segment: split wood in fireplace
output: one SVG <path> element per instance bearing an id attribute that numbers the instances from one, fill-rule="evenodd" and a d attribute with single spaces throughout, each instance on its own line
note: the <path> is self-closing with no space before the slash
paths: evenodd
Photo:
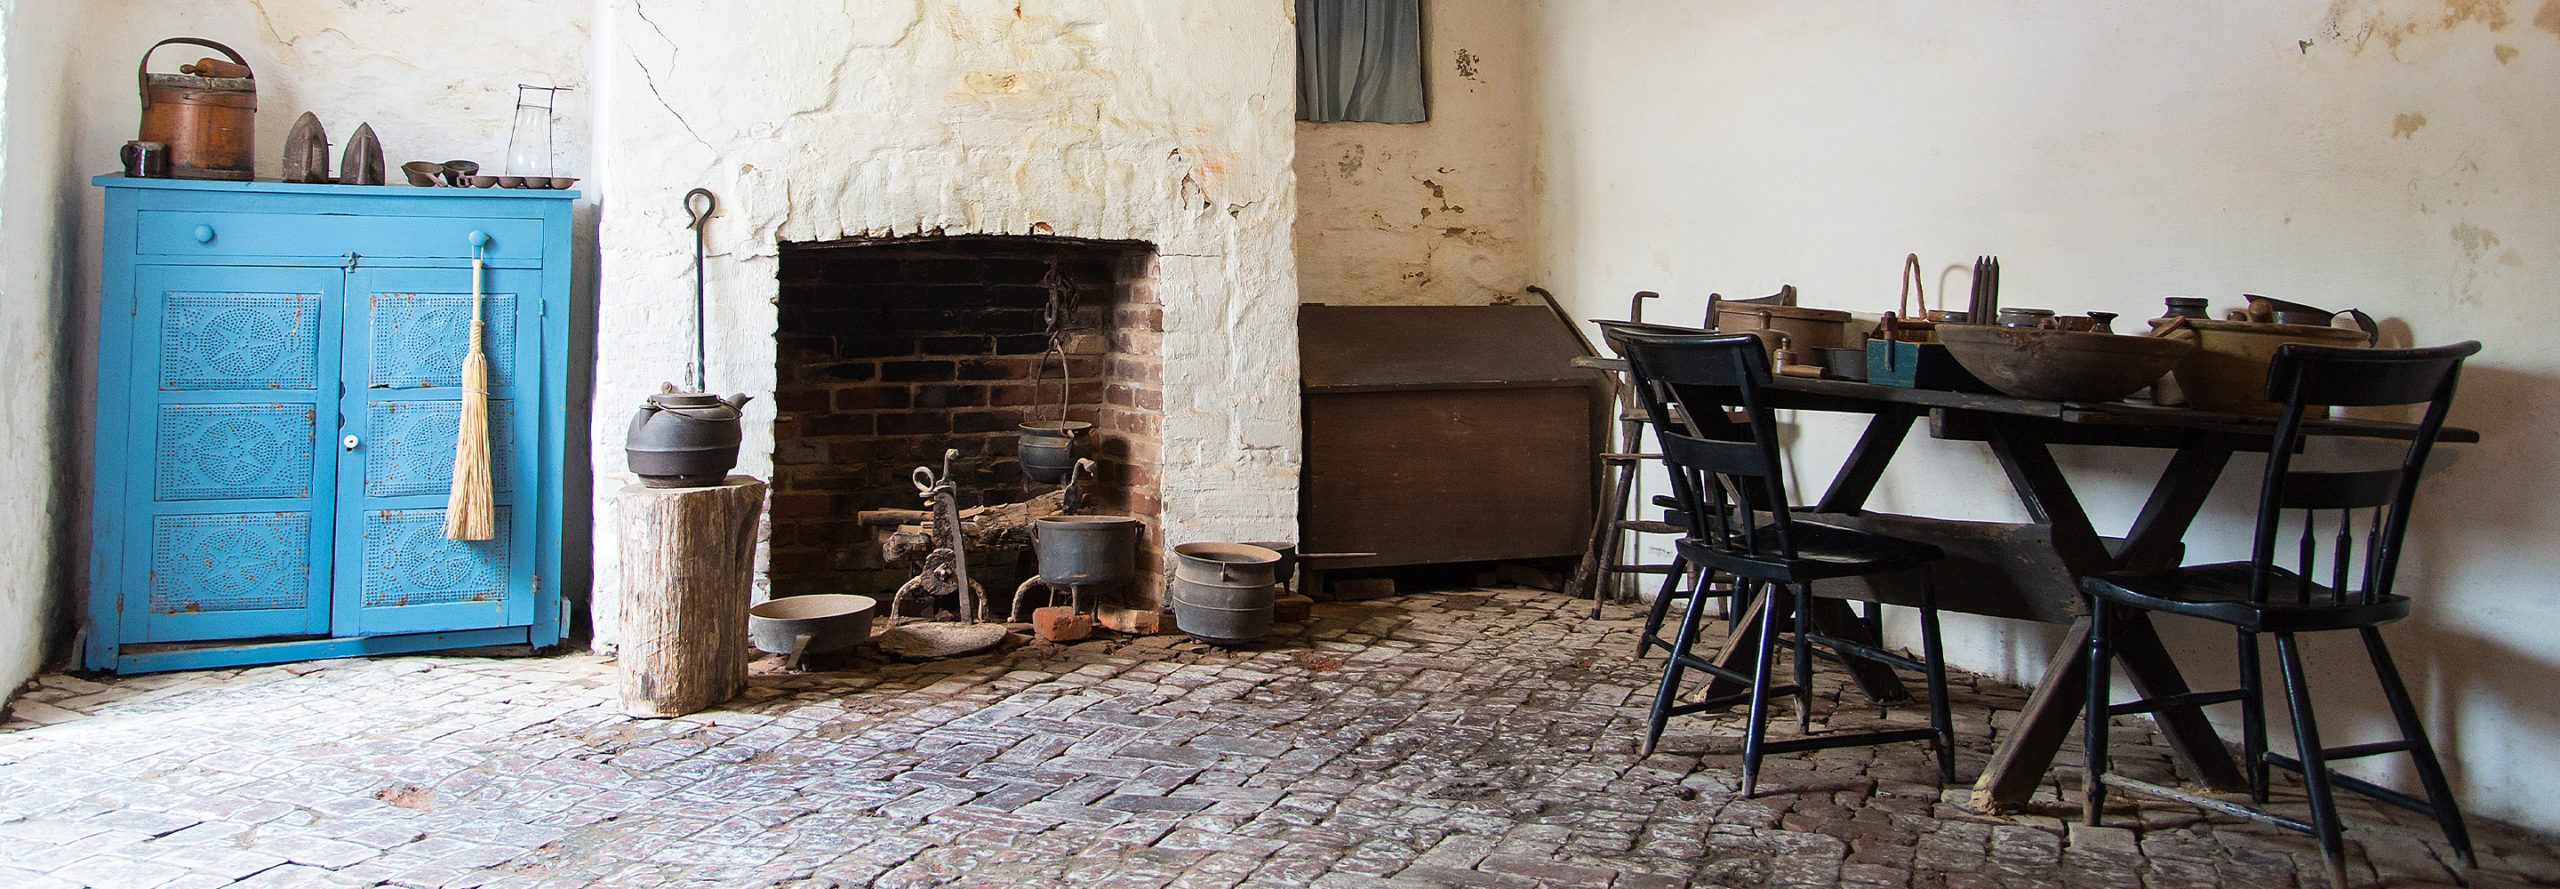
<path id="1" fill-rule="evenodd" d="M 1063 380 L 1066 419 L 1094 423 L 1086 444 L 1100 476 L 1087 482 L 1087 513 L 1135 515 L 1146 528 L 1139 545 L 1140 578 L 1117 604 L 1152 610 L 1158 603 L 1152 579 L 1160 574 L 1159 488 L 1162 312 L 1154 291 L 1155 249 L 1141 242 L 1000 236 L 939 236 L 785 244 L 780 254 L 775 442 L 769 579 L 774 596 L 843 591 L 883 598 L 913 574 L 912 565 L 884 563 L 871 531 L 855 520 L 861 510 L 921 506 L 910 474 L 918 465 L 939 467 L 946 448 L 961 452 L 952 472 L 965 507 L 1024 500 L 1055 488 L 1026 482 L 1015 456 L 1020 422 L 1059 419 Z M 1030 568 L 972 553 L 971 573 L 999 604 Z"/>

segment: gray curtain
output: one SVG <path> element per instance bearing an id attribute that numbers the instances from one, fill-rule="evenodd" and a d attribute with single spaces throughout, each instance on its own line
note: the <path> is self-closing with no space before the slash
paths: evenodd
<path id="1" fill-rule="evenodd" d="M 1418 0 L 1295 0 L 1298 47 L 1298 118 L 1310 121 L 1369 121 L 1391 123 L 1417 123 L 1425 120 Z"/>

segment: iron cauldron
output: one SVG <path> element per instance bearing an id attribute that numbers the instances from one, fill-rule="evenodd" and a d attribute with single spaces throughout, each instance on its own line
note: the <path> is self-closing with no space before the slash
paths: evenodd
<path id="1" fill-rule="evenodd" d="M 1050 584 L 1065 586 L 1104 586 L 1124 583 L 1135 577 L 1135 542 L 1140 525 L 1136 519 L 1124 516 L 1054 515 L 1037 518 L 1033 526 L 1034 546 L 1041 579 Z"/>

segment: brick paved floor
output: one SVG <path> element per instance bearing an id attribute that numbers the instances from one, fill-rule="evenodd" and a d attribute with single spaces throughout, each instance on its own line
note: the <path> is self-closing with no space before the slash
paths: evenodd
<path id="1" fill-rule="evenodd" d="M 1497 589 L 1325 605 L 1305 629 L 1253 650 L 1227 651 L 1169 637 L 1045 646 L 919 666 L 859 662 L 829 673 L 758 675 L 746 696 L 720 710 L 672 720 L 629 720 L 613 704 L 611 661 L 584 654 L 532 659 L 386 658 L 108 679 L 43 676 L 0 728 L 0 887 L 1048 886 L 1153 887 L 1441 886 L 2293 886 L 2320 868 L 2309 840 L 2167 804 L 2125 808 L 2097 830 L 2077 826 L 2065 778 L 2043 791 L 2036 815 L 1978 818 L 1955 807 L 1965 788 L 1937 786 L 1925 745 L 1829 751 L 1773 760 L 1758 800 L 1736 799 L 1739 740 L 1730 718 L 1680 720 L 1656 756 L 1635 756 L 1645 697 L 1659 667 L 1629 657 L 1635 625 L 1624 608 L 1597 622 L 1550 593 Z M 2347 802 L 2358 884 L 2451 885 L 2440 837 L 2413 817 Z M 2484 851 L 2475 886 L 2560 886 L 2560 865 L 2545 841 L 2475 819 Z M 1968 778 L 2023 698 L 2016 688 L 1962 678 L 1956 698 Z M 1916 709 L 1839 705 L 1837 681 L 1815 710 L 1831 723 L 1919 719 Z M 2128 762 L 2165 769 L 2165 753 L 2128 746 Z"/>

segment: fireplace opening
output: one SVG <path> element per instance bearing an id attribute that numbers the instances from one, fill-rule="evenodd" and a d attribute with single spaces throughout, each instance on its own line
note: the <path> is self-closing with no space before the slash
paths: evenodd
<path id="1" fill-rule="evenodd" d="M 1140 581 L 1103 598 L 1108 605 L 1152 612 L 1159 603 L 1152 579 L 1162 572 L 1159 492 L 1162 312 L 1154 291 L 1156 251 L 1144 242 L 1001 236 L 938 236 L 783 244 L 780 250 L 775 438 L 769 577 L 773 596 L 846 591 L 883 599 L 915 573 L 910 563 L 885 563 L 873 529 L 856 520 L 863 510 L 922 508 L 912 474 L 920 465 L 940 470 L 946 449 L 960 452 L 951 469 L 963 509 L 1027 500 L 1058 488 L 1026 479 L 1016 458 L 1020 423 L 1063 419 L 1093 424 L 1081 451 L 1098 465 L 1082 512 L 1138 517 Z M 1016 584 L 1034 571 L 1029 554 L 973 552 L 969 571 L 998 609 L 1008 603 Z"/>

